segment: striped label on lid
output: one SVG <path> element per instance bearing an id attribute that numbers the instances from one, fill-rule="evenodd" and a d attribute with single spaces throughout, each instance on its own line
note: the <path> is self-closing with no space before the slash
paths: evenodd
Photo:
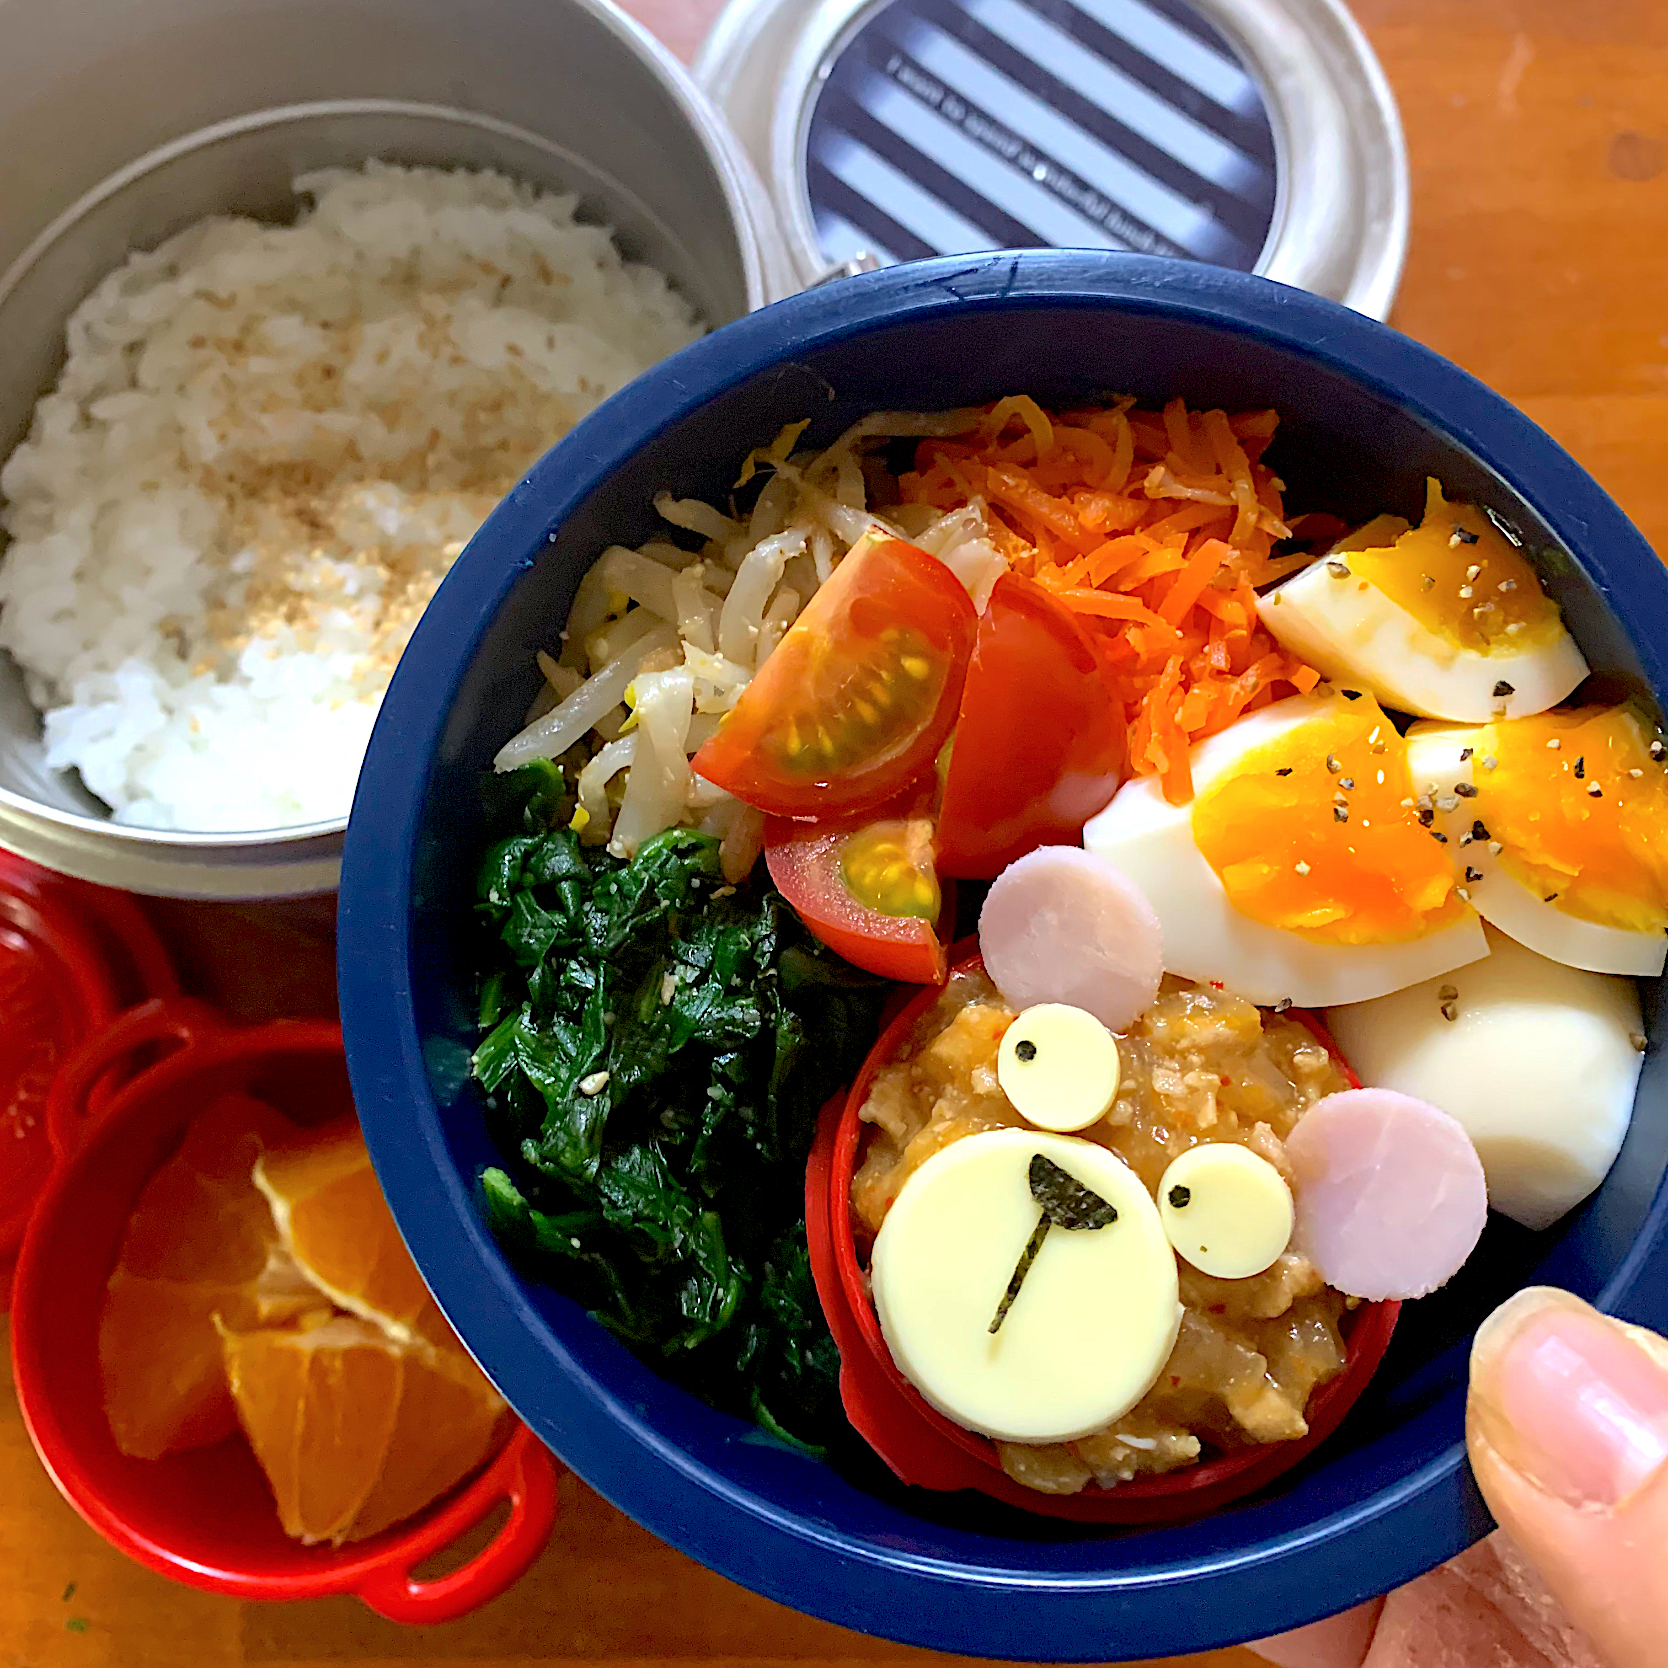
<path id="1" fill-rule="evenodd" d="M 1246 270 L 1256 267 L 1272 222 L 1276 196 L 1275 143 L 1261 92 L 1226 40 L 1182 0 L 891 0 L 866 21 L 828 64 L 807 133 L 806 188 L 820 243 L 831 262 L 868 251 L 884 262 L 1010 247 L 1100 248 L 1187 257 Z"/>

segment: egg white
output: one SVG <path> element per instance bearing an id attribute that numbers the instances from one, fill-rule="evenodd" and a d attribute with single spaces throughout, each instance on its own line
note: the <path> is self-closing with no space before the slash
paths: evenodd
<path id="1" fill-rule="evenodd" d="M 1417 723 L 1408 733 L 1408 761 L 1415 794 L 1431 793 L 1436 822 L 1449 836 L 1447 850 L 1475 908 L 1483 918 L 1540 956 L 1587 972 L 1656 977 L 1668 962 L 1668 936 L 1602 924 L 1570 915 L 1509 872 L 1487 842 L 1465 838 L 1478 816 L 1476 801 L 1455 794 L 1455 785 L 1475 785 L 1478 765 L 1488 752 L 1478 729 Z M 1463 879 L 1468 867 L 1483 877 L 1475 882 Z"/>
<path id="2" fill-rule="evenodd" d="M 1519 650 L 1502 648 L 1486 654 L 1459 645 L 1431 630 L 1377 587 L 1353 572 L 1342 578 L 1332 564 L 1351 565 L 1352 553 L 1343 551 L 1313 565 L 1258 598 L 1258 614 L 1280 643 L 1336 682 L 1374 694 L 1385 707 L 1430 718 L 1480 723 L 1498 715 L 1526 716 L 1545 711 L 1569 694 L 1588 675 L 1587 663 L 1563 626 L 1554 639 Z M 1510 686 L 1509 695 L 1493 693 L 1502 682 Z"/>
<path id="3" fill-rule="evenodd" d="M 1325 944 L 1256 920 L 1237 909 L 1194 841 L 1191 804 L 1170 806 L 1154 776 L 1126 782 L 1109 805 L 1084 827 L 1084 847 L 1122 870 L 1142 888 L 1160 918 L 1167 971 L 1200 982 L 1215 980 L 1260 1005 L 1288 1001 L 1308 1008 L 1363 1001 L 1437 975 L 1483 957 L 1488 951 L 1480 923 L 1474 914 L 1414 941 L 1376 945 Z M 1195 791 L 1202 794 L 1252 751 L 1337 710 L 1338 697 L 1329 693 L 1289 698 L 1246 717 L 1191 750 Z"/>
<path id="4" fill-rule="evenodd" d="M 1638 993 L 1631 981 L 1579 971 L 1538 956 L 1495 929 L 1489 931 L 1490 956 L 1450 974 L 1376 1000 L 1329 1010 L 1326 1023 L 1363 1082 L 1425 1099 L 1459 1121 L 1473 1140 L 1485 1170 L 1490 1206 L 1533 1229 L 1545 1228 L 1589 1195 L 1604 1179 L 1627 1134 L 1643 1059 L 1635 1040 L 1643 1034 Z"/>

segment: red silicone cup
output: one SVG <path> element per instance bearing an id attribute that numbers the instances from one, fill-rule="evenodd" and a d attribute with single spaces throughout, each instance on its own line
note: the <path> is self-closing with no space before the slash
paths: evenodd
<path id="1" fill-rule="evenodd" d="M 932 988 L 916 995 L 885 1028 L 848 1093 L 835 1096 L 824 1109 L 807 1171 L 807 1228 L 813 1277 L 841 1357 L 841 1397 L 852 1424 L 903 1482 L 936 1490 L 972 1489 L 1043 1516 L 1112 1524 L 1163 1523 L 1201 1515 L 1255 1492 L 1295 1465 L 1336 1429 L 1373 1374 L 1387 1349 L 1400 1307 L 1396 1302 L 1363 1304 L 1347 1317 L 1346 1362 L 1342 1372 L 1312 1393 L 1306 1413 L 1309 1432 L 1300 1440 L 1247 1448 L 1182 1470 L 1133 1480 L 1108 1490 L 1092 1484 L 1074 1496 L 1050 1496 L 1021 1486 L 1002 1472 L 993 1441 L 957 1425 L 929 1405 L 896 1366 L 878 1324 L 848 1200 L 866 1129 L 858 1115 L 878 1070 L 898 1055 L 917 1022 L 942 993 Z M 1360 1084 L 1317 1017 L 1301 1012 L 1293 1014 L 1326 1045 L 1353 1087 Z M 983 971 L 976 939 L 966 939 L 952 948 L 952 968 L 959 973 Z"/>
<path id="2" fill-rule="evenodd" d="M 103 1410 L 97 1356 L 97 1322 L 127 1220 L 148 1177 L 171 1155 L 191 1117 L 219 1093 L 239 1089 L 278 1108 L 300 1125 L 320 1122 L 353 1109 L 338 1025 L 320 1021 L 283 1021 L 236 1031 L 196 1003 L 147 1003 L 69 1058 L 52 1095 L 51 1128 L 65 1148 L 39 1203 L 18 1257 L 12 1324 L 12 1360 L 20 1406 L 37 1452 L 67 1501 L 114 1546 L 162 1574 L 202 1589 L 247 1598 L 292 1600 L 350 1593 L 392 1620 L 428 1623 L 455 1619 L 508 1589 L 530 1566 L 548 1539 L 557 1511 L 558 1463 L 521 1424 L 487 1465 L 417 1517 L 369 1540 L 340 1548 L 303 1546 L 284 1535 L 264 1475 L 241 1436 L 155 1462 L 132 1459 L 117 1451 Z M 450 1574 L 420 1580 L 413 1571 L 489 1517 L 505 1501 L 509 1516 L 487 1546 Z M 173 1048 L 120 1088 L 96 1118 L 86 1115 L 86 1095 L 115 1063 L 163 1043 Z"/>
<path id="3" fill-rule="evenodd" d="M 60 920 L 66 913 L 77 918 L 120 1005 L 146 997 L 173 995 L 178 989 L 177 977 L 167 951 L 146 916 L 131 895 L 51 872 L 9 852 L 0 851 L 0 892 L 27 902 Z"/>
<path id="4" fill-rule="evenodd" d="M 128 1004 L 147 996 L 169 996 L 178 988 L 168 956 L 139 908 L 127 896 L 53 874 L 11 854 L 0 851 L 0 1137 L 6 1148 L 0 1152 L 0 1312 L 9 1307 L 14 1258 L 54 1160 L 46 1119 L 46 1094 L 60 1061 Z M 95 1112 L 107 1101 L 114 1077 L 109 1073 L 90 1092 L 89 1104 Z"/>

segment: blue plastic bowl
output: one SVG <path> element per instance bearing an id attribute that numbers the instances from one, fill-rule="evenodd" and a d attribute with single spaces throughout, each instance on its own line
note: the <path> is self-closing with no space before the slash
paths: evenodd
<path id="1" fill-rule="evenodd" d="M 1461 1280 L 1405 1312 L 1389 1357 L 1350 1418 L 1311 1460 L 1255 1500 L 1179 1528 L 1067 1531 L 969 1497 L 937 1497 L 839 1474 L 673 1389 L 563 1296 L 517 1276 L 481 1222 L 474 1185 L 493 1155 L 468 1069 L 474 1001 L 466 944 L 482 829 L 480 778 L 536 692 L 535 649 L 551 642 L 586 566 L 607 545 L 651 536 L 653 493 L 723 494 L 745 449 L 810 416 L 812 441 L 877 408 L 946 408 L 1024 390 L 1053 403 L 1121 392 L 1231 409 L 1275 405 L 1283 417 L 1274 460 L 1294 507 L 1419 516 L 1427 473 L 1500 514 L 1537 554 L 1593 667 L 1634 689 L 1668 693 L 1668 572 L 1602 489 L 1548 436 L 1468 375 L 1393 331 L 1331 303 L 1247 275 L 1146 258 L 1029 251 L 900 267 L 813 290 L 724 327 L 631 384 L 546 455 L 490 518 L 438 591 L 394 677 L 360 778 L 339 897 L 341 1001 L 354 1089 L 378 1173 L 410 1247 L 449 1318 L 521 1416 L 591 1485 L 659 1536 L 747 1588 L 858 1630 L 947 1651 L 1035 1661 L 1107 1661 L 1205 1649 L 1301 1624 L 1404 1582 L 1458 1552 L 1491 1527 L 1466 1467 L 1462 1435 L 1469 1333 L 1498 1299 L 1531 1281 L 1560 1285 L 1635 1321 L 1668 1328 L 1668 1096 L 1663 1057 L 1649 1057 L 1631 1135 L 1609 1179 L 1588 1206 L 1542 1236 L 1496 1222 Z M 1661 1037 L 1656 991 L 1647 994 L 1652 1036 Z"/>

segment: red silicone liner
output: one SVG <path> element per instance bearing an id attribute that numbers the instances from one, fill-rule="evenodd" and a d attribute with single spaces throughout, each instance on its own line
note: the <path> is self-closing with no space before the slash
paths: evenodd
<path id="1" fill-rule="evenodd" d="M 266 1480 L 241 1436 L 159 1461 L 134 1460 L 117 1451 L 102 1407 L 96 1330 L 127 1217 L 147 1179 L 171 1153 L 190 1118 L 218 1093 L 237 1088 L 268 1101 L 302 1124 L 352 1109 L 338 1025 L 286 1020 L 239 1031 L 200 1004 L 175 1000 L 148 1003 L 122 1016 L 67 1060 L 52 1088 L 47 1122 L 57 1160 L 22 1245 L 16 1270 L 11 1354 L 20 1407 L 37 1452 L 66 1500 L 113 1545 L 155 1571 L 195 1587 L 241 1598 L 293 1600 L 351 1593 L 395 1621 L 431 1623 L 455 1619 L 505 1591 L 527 1570 L 547 1541 L 557 1513 L 558 1465 L 549 1451 L 520 1423 L 486 1467 L 417 1517 L 374 1538 L 338 1549 L 303 1546 L 283 1534 Z M 415 1570 L 487 1519 L 505 1501 L 509 1515 L 487 1546 L 447 1575 L 420 1579 Z M 113 1067 L 167 1048 L 94 1112 L 88 1098 Z"/>
<path id="2" fill-rule="evenodd" d="M 834 1097 L 824 1108 L 807 1171 L 807 1230 L 814 1281 L 841 1355 L 841 1397 L 852 1424 L 903 1482 L 941 1491 L 972 1489 L 1043 1516 L 1112 1524 L 1162 1523 L 1202 1515 L 1260 1489 L 1298 1463 L 1338 1427 L 1384 1357 L 1401 1306 L 1394 1302 L 1363 1304 L 1347 1317 L 1346 1364 L 1337 1376 L 1312 1392 L 1306 1412 L 1309 1433 L 1297 1441 L 1252 1447 L 1167 1474 L 1133 1480 L 1107 1490 L 1093 1483 L 1074 1496 L 1052 1496 L 1021 1486 L 1002 1472 L 993 1441 L 957 1425 L 929 1405 L 896 1367 L 881 1331 L 858 1250 L 849 1199 L 865 1128 L 858 1114 L 879 1069 L 898 1055 L 920 1018 L 942 994 L 937 988 L 919 992 L 885 1028 L 849 1091 Z M 1360 1083 L 1317 1017 L 1295 1009 L 1292 1014 L 1327 1047 L 1354 1088 Z M 975 938 L 952 947 L 953 972 L 983 972 Z"/>
<path id="3" fill-rule="evenodd" d="M 178 985 L 166 952 L 139 907 L 128 896 L 52 873 L 10 853 L 0 852 L 0 1149 L 0 1312 L 9 1307 L 14 1258 L 54 1159 L 46 1127 L 46 1094 L 60 1061 L 131 1002 L 175 993 Z M 114 1083 L 109 1077 L 92 1092 L 95 1105 L 108 1095 Z"/>

